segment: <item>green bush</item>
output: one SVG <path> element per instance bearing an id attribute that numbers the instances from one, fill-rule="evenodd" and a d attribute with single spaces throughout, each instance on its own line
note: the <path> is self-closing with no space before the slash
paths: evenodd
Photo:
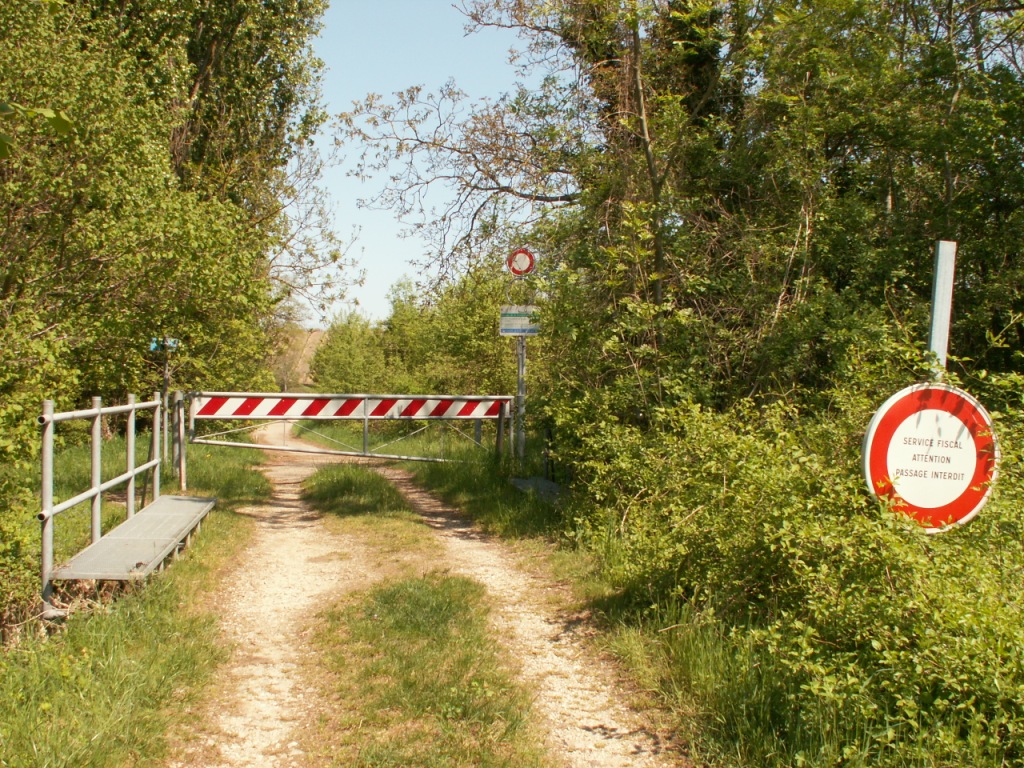
<path id="1" fill-rule="evenodd" d="M 574 528 L 579 541 L 603 553 L 609 577 L 620 586 L 629 610 L 653 626 L 673 626 L 671 632 L 655 633 L 664 664 L 665 687 L 709 713 L 705 730 L 756 765 L 1024 765 L 1024 549 L 1021 536 L 1019 475 L 1024 444 L 1024 410 L 1012 410 L 1014 385 L 1003 380 L 983 385 L 1004 412 L 998 414 L 1003 477 L 986 510 L 970 524 L 938 536 L 927 536 L 912 522 L 888 510 L 868 494 L 860 471 L 860 438 L 882 391 L 866 376 L 833 391 L 830 410 L 812 417 L 781 401 L 762 406 L 746 401 L 720 413 L 687 402 L 658 410 L 647 429 L 610 420 L 585 438 L 576 469 L 592 500 L 576 509 Z M 684 660 L 697 646 L 708 658 Z"/>

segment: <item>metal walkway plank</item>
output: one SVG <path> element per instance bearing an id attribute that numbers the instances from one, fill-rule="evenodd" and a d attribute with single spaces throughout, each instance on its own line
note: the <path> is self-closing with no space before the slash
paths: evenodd
<path id="1" fill-rule="evenodd" d="M 143 578 L 157 569 L 161 564 L 198 525 L 213 507 L 216 500 L 209 498 L 174 496 L 162 496 L 131 517 L 74 557 L 65 565 L 54 570 L 51 578 L 66 580 L 130 580 Z"/>

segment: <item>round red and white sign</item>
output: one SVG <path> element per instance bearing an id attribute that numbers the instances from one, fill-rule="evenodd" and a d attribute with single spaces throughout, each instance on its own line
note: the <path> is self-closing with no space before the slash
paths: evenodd
<path id="1" fill-rule="evenodd" d="M 996 477 L 999 454 L 990 417 L 978 401 L 964 391 L 942 384 L 918 384 L 902 390 L 887 400 L 871 419 L 863 444 L 863 469 L 868 486 L 872 493 L 890 500 L 894 507 L 913 517 L 930 532 L 938 532 L 966 522 L 975 516 L 987 500 Z"/>
<path id="2" fill-rule="evenodd" d="M 535 269 L 535 258 L 533 254 L 525 248 L 520 248 L 513 252 L 506 260 L 506 264 L 510 272 L 517 277 L 521 277 L 530 274 Z"/>

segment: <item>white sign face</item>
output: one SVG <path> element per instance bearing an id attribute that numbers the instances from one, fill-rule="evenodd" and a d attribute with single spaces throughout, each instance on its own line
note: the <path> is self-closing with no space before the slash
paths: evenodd
<path id="1" fill-rule="evenodd" d="M 978 460 L 974 440 L 965 424 L 956 416 L 941 410 L 928 409 L 920 411 L 903 421 L 894 432 L 887 454 L 887 463 L 895 491 L 902 499 L 914 506 L 929 509 L 941 507 L 958 498 L 969 488 Z"/>
<path id="2" fill-rule="evenodd" d="M 505 336 L 529 336 L 539 334 L 540 327 L 534 320 L 539 308 L 534 305 L 502 305 L 499 334 Z"/>

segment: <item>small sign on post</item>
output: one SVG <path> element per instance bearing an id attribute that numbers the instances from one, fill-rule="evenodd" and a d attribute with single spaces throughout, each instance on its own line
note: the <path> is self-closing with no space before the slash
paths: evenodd
<path id="1" fill-rule="evenodd" d="M 500 319 L 499 334 L 503 336 L 533 336 L 539 333 L 540 328 L 535 319 L 539 308 L 535 305 L 502 305 L 500 309 Z"/>

